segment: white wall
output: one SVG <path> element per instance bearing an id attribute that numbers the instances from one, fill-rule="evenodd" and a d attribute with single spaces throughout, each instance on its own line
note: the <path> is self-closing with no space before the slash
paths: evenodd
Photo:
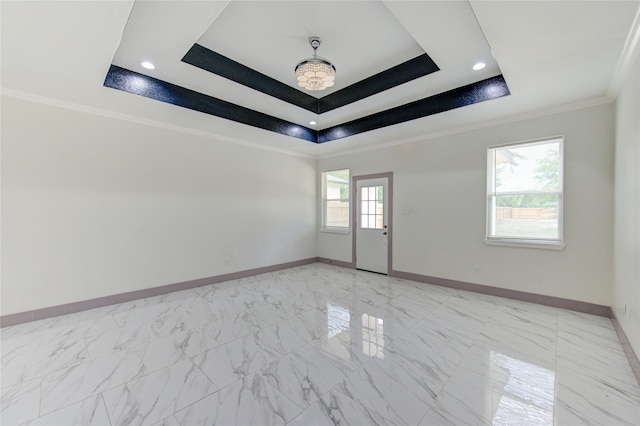
<path id="1" fill-rule="evenodd" d="M 615 193 L 614 282 L 614 302 L 613 309 L 636 353 L 640 357 L 640 76 L 640 56 L 636 55 L 635 63 L 617 98 L 616 109 L 615 179 L 616 186 Z M 624 310 L 625 302 L 627 306 L 626 316 Z"/>
<path id="2" fill-rule="evenodd" d="M 316 256 L 316 160 L 300 158 L 95 115 L 2 97 L 2 269 L 1 308 L 4 315 L 125 292 L 308 258 Z"/>
<path id="3" fill-rule="evenodd" d="M 609 305 L 613 304 L 613 151 L 614 125 L 613 104 L 595 107 L 377 150 L 319 160 L 300 158 L 41 104 L 2 97 L 2 304 L 2 315 L 318 256 L 351 262 L 351 235 L 319 233 L 316 218 L 320 171 L 351 167 L 352 175 L 394 171 L 394 270 L 403 271 Z M 558 251 L 484 246 L 486 146 L 561 134 L 565 137 L 565 250 Z M 616 217 L 618 235 L 625 236 L 638 228 L 638 104 L 637 81 L 622 92 L 618 105 L 618 151 L 625 149 L 626 183 L 635 186 L 635 201 L 618 196 L 621 206 Z M 616 268 L 630 277 L 617 276 L 616 310 L 624 297 L 636 318 L 629 338 L 638 342 L 638 237 L 627 261 L 616 256 Z M 631 132 L 628 138 L 619 133 L 621 127 Z M 618 255 L 623 240 L 615 240 Z M 481 268 L 479 275 L 472 272 L 475 265 Z M 621 186 L 618 194 L 629 193 Z"/>
<path id="4" fill-rule="evenodd" d="M 350 167 L 352 176 L 391 171 L 394 175 L 393 270 L 408 272 L 577 300 L 610 306 L 612 301 L 613 164 L 614 128 L 613 104 L 608 104 L 414 143 L 354 154 L 319 160 L 318 171 Z M 556 135 L 565 135 L 564 238 L 566 247 L 563 251 L 487 246 L 483 242 L 485 234 L 486 150 L 489 145 L 521 141 Z M 338 235 L 319 232 L 317 256 L 351 262 L 351 235 Z M 474 266 L 480 266 L 480 273 L 473 274 Z"/>

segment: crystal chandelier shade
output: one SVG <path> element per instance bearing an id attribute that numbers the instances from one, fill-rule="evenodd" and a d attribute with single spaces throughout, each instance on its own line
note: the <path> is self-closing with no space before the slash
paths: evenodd
<path id="1" fill-rule="evenodd" d="M 334 82 L 336 69 L 330 62 L 323 58 L 317 56 L 316 51 L 322 41 L 316 37 L 312 37 L 309 41 L 314 50 L 314 54 L 313 58 L 309 58 L 302 61 L 296 66 L 295 71 L 297 80 L 299 86 L 311 91 L 323 90 L 334 85 Z"/>

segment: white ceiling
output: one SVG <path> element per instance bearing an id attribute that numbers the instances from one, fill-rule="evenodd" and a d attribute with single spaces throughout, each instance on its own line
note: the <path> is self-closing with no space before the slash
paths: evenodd
<path id="1" fill-rule="evenodd" d="M 424 51 L 381 1 L 354 2 L 350 1 L 335 2 L 251 1 L 238 1 L 229 3 L 198 40 L 199 44 L 204 46 L 298 89 L 292 70 L 299 61 L 312 55 L 312 50 L 308 42 L 309 36 L 319 36 L 323 39 L 317 55 L 325 56 L 337 66 L 340 84 L 328 90 L 306 93 L 320 97 L 424 53 Z M 360 25 L 352 25 L 355 19 L 362 21 Z"/>
<path id="2" fill-rule="evenodd" d="M 414 139 L 571 104 L 611 99 L 628 38 L 638 32 L 638 1 L 407 1 L 369 2 L 85 1 L 30 1 L 1 1 L 1 86 L 6 95 L 31 98 L 110 115 L 118 115 L 167 127 L 304 155 L 323 156 Z M 101 86 L 111 63 L 303 125 L 314 118 L 321 129 L 503 73 L 512 95 L 319 145 Z M 180 61 L 195 42 L 295 88 L 294 65 L 312 53 L 307 40 L 313 34 L 324 40 L 317 53 L 331 60 L 337 68 L 336 90 L 426 52 L 442 70 L 319 116 Z M 158 68 L 148 72 L 139 66 L 142 60 L 152 60 Z M 490 65 L 480 72 L 471 71 L 471 66 L 480 59 Z"/>

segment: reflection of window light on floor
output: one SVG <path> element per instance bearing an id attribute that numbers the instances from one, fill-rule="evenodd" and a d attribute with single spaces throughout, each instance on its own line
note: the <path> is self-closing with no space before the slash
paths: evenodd
<path id="1" fill-rule="evenodd" d="M 553 425 L 553 411 L 549 411 L 522 402 L 507 396 L 502 396 L 499 401 L 497 409 L 492 421 L 492 425 L 514 425 L 518 424 L 537 425 Z"/>
<path id="2" fill-rule="evenodd" d="M 553 424 L 553 414 L 555 395 L 555 372 L 542 367 L 510 357 L 500 353 L 491 352 L 491 376 L 498 378 L 507 372 L 509 378 L 503 389 L 497 407 L 492 408 L 494 425 L 511 424 L 522 424 L 524 418 L 527 424 Z"/>
<path id="3" fill-rule="evenodd" d="M 368 315 L 369 314 L 362 314 L 363 353 L 371 357 L 376 357 L 384 359 L 384 350 L 383 319 Z"/>
<path id="4" fill-rule="evenodd" d="M 344 331 L 349 330 L 350 316 L 349 310 L 339 306 L 328 303 L 327 306 L 327 318 L 328 338 L 334 337 Z"/>

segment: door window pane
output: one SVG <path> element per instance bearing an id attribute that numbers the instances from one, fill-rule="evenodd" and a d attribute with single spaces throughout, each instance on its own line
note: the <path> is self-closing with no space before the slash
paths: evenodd
<path id="1" fill-rule="evenodd" d="M 366 229 L 383 229 L 384 223 L 384 214 L 383 199 L 384 195 L 382 186 L 374 186 L 370 187 L 363 187 L 361 191 L 361 201 L 362 205 L 361 218 L 361 228 Z"/>
<path id="2" fill-rule="evenodd" d="M 383 229 L 383 220 L 382 216 L 378 216 L 380 215 L 376 216 L 376 224 L 375 228 L 378 229 Z"/>

